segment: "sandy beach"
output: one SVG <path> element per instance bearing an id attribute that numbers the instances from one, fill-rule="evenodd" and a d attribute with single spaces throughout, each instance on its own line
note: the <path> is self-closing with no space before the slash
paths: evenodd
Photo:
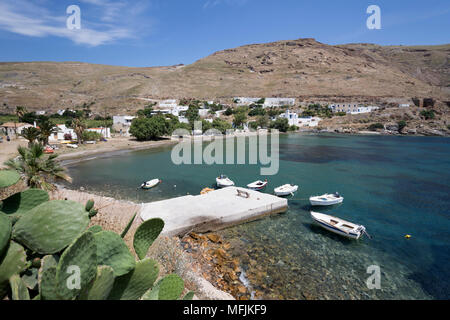
<path id="1" fill-rule="evenodd" d="M 4 162 L 12 158 L 17 155 L 17 148 L 20 146 L 27 146 L 28 142 L 24 139 L 15 139 L 9 142 L 5 140 L 1 143 L 0 144 L 0 169 L 5 167 Z"/>

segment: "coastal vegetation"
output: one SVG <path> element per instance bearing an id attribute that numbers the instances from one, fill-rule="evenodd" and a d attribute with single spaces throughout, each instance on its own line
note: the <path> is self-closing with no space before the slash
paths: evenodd
<path id="1" fill-rule="evenodd" d="M 313 117 L 318 116 L 316 117 L 327 118 L 332 118 L 333 114 L 331 110 L 329 109 L 328 105 L 312 104 L 311 104 L 300 114 L 304 117 L 309 117 L 309 116 Z"/>
<path id="2" fill-rule="evenodd" d="M 381 123 L 375 123 L 373 124 L 372 124 L 367 128 L 371 131 L 377 131 L 379 129 L 384 129 L 384 125 Z"/>
<path id="3" fill-rule="evenodd" d="M 98 213 L 93 200 L 89 200 L 85 205 L 69 200 L 50 200 L 47 191 L 31 188 L 5 199 L 0 209 L 0 299 L 21 300 L 177 300 L 185 290 L 183 279 L 174 273 L 159 278 L 159 265 L 155 260 L 146 257 L 150 248 L 161 232 L 165 223 L 159 218 L 149 220 L 137 227 L 133 239 L 133 247 L 138 259 L 134 258 L 123 239 L 128 232 L 134 220 L 134 215 L 121 234 L 104 230 L 98 225 L 88 227 L 92 218 Z M 4 188 L 12 186 L 18 181 L 10 171 L 0 171 L 0 186 Z M 182 299 L 189 300 L 193 298 L 194 293 L 189 291 Z"/>
<path id="4" fill-rule="evenodd" d="M 18 172 L 23 176 L 28 187 L 35 188 L 41 188 L 47 190 L 52 190 L 56 187 L 51 183 L 55 180 L 60 179 L 67 181 L 71 181 L 71 178 L 65 173 L 65 169 L 56 162 L 57 155 L 53 154 L 48 156 L 44 155 L 44 149 L 41 144 L 32 142 L 29 148 L 21 147 L 18 148 L 19 157 L 9 160 L 4 164 L 8 167 Z"/>

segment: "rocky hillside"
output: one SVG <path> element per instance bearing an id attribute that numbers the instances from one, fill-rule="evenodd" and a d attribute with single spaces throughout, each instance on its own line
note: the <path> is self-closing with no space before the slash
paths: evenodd
<path id="1" fill-rule="evenodd" d="M 111 113 L 133 111 L 145 104 L 144 98 L 164 99 L 169 98 L 187 98 L 218 99 L 230 103 L 233 96 L 296 97 L 303 101 L 333 102 L 337 101 L 382 102 L 409 102 L 413 97 L 432 98 L 442 101 L 450 101 L 450 45 L 434 46 L 381 46 L 369 44 L 357 44 L 330 46 L 311 39 L 297 40 L 249 45 L 217 52 L 190 65 L 184 66 L 145 68 L 120 67 L 72 62 L 58 63 L 50 62 L 10 63 L 0 63 L 0 112 L 11 110 L 17 105 L 26 105 L 30 110 L 45 109 L 55 110 L 95 101 L 94 110 L 100 112 L 106 109 Z"/>

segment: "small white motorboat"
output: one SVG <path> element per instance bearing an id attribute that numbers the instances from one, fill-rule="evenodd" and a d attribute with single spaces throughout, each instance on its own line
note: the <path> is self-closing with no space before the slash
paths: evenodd
<path id="1" fill-rule="evenodd" d="M 247 185 L 247 188 L 253 190 L 260 190 L 264 189 L 267 186 L 268 182 L 266 178 L 265 181 L 263 181 L 259 180 L 254 182 Z"/>
<path id="2" fill-rule="evenodd" d="M 221 174 L 220 176 L 216 178 L 216 181 L 217 187 L 221 188 L 226 187 L 234 186 L 234 182 L 231 180 L 225 175 Z"/>
<path id="3" fill-rule="evenodd" d="M 337 192 L 334 194 L 326 194 L 319 196 L 311 196 L 309 199 L 312 206 L 326 206 L 338 204 L 343 202 L 344 198 Z"/>
<path id="4" fill-rule="evenodd" d="M 274 191 L 275 195 L 280 196 L 284 196 L 291 195 L 297 191 L 298 190 L 298 186 L 297 185 L 285 184 L 285 185 L 275 188 Z"/>
<path id="5" fill-rule="evenodd" d="M 352 223 L 342 219 L 338 218 L 337 217 L 311 211 L 310 213 L 312 218 L 315 222 L 317 224 L 325 229 L 342 236 L 352 239 L 358 239 L 364 234 L 368 235 L 364 226 Z"/>
<path id="6" fill-rule="evenodd" d="M 142 184 L 141 187 L 143 189 L 150 189 L 156 186 L 160 183 L 163 182 L 159 179 L 155 179 L 148 181 Z"/>

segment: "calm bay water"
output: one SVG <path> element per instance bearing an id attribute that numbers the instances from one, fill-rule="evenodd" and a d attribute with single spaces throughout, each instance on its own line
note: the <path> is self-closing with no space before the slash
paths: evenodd
<path id="1" fill-rule="evenodd" d="M 447 265 L 450 261 L 450 142 L 449 138 L 423 137 L 316 135 L 280 135 L 280 170 L 276 176 L 268 176 L 269 184 L 266 192 L 272 192 L 274 187 L 287 183 L 294 183 L 300 186 L 299 190 L 289 202 L 289 211 L 283 214 L 223 230 L 220 235 L 233 243 L 233 254 L 240 257 L 251 288 L 259 298 L 307 299 L 450 299 L 450 269 Z M 171 161 L 171 146 L 151 150 L 114 153 L 102 158 L 69 164 L 69 172 L 74 179 L 71 189 L 83 187 L 87 190 L 139 202 L 147 202 L 190 194 L 197 194 L 205 187 L 214 185 L 217 174 L 225 173 L 240 187 L 260 178 L 258 165 L 174 165 Z M 315 211 L 326 212 L 366 226 L 373 240 L 349 241 L 312 225 L 308 196 L 338 191 L 346 198 L 341 205 Z M 369 290 L 366 285 L 367 269 L 371 264 L 381 267 L 381 290 Z M 164 182 L 156 188 L 148 191 L 138 189 L 141 182 L 159 177 Z M 406 234 L 412 235 L 412 239 L 404 239 Z"/>

